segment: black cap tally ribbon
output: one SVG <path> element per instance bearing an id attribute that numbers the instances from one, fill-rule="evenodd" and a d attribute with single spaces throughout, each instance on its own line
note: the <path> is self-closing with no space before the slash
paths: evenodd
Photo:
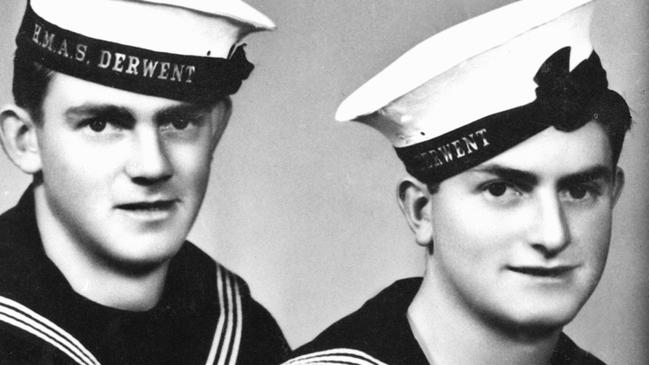
<path id="1" fill-rule="evenodd" d="M 88 37 L 59 27 L 46 21 L 36 14 L 28 3 L 16 41 L 17 47 L 16 56 L 21 58 L 21 62 L 35 61 L 48 68 L 71 76 L 107 86 L 149 95 L 196 103 L 209 103 L 237 92 L 243 82 L 249 75 L 254 67 L 246 58 L 243 45 L 233 46 L 228 58 L 220 58 L 182 55 L 155 51 Z"/>
<path id="2" fill-rule="evenodd" d="M 559 130 L 568 132 L 578 129 L 594 118 L 586 113 L 591 103 L 607 90 L 608 83 L 598 55 L 594 52 L 570 72 L 570 46 L 557 51 L 542 64 L 535 76 L 537 98 L 531 103 L 485 117 L 440 136 L 414 145 L 396 149 L 397 154 L 404 163 L 409 174 L 426 183 L 437 183 L 471 168 L 509 149 L 551 126 Z"/>

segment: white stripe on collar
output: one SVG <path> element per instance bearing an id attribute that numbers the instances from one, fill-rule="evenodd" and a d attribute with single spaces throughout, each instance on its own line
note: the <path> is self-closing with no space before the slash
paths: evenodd
<path id="1" fill-rule="evenodd" d="M 388 365 L 363 352 L 358 350 L 343 348 L 337 348 L 303 355 L 290 360 L 281 365 L 306 365 L 327 364 L 332 365 L 336 364 L 371 365 Z"/>
<path id="2" fill-rule="evenodd" d="M 219 301 L 219 316 L 211 348 L 205 365 L 235 365 L 237 360 L 241 340 L 242 326 L 242 308 L 240 290 L 239 284 L 235 276 L 221 266 L 217 264 L 217 286 Z"/>
<path id="3" fill-rule="evenodd" d="M 8 298 L 0 296 L 0 320 L 8 324 L 30 333 L 49 343 L 67 355 L 78 364 L 83 365 L 99 365 L 98 360 L 75 338 L 70 334 L 49 320 L 19 303 Z"/>

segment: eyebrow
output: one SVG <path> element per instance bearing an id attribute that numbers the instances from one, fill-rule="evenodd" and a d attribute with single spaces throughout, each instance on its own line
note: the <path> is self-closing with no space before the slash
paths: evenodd
<path id="1" fill-rule="evenodd" d="M 470 170 L 471 172 L 484 173 L 490 174 L 506 180 L 509 180 L 531 186 L 538 184 L 540 178 L 535 174 L 530 172 L 494 164 L 480 166 Z M 580 183 L 602 179 L 608 181 L 612 178 L 612 172 L 611 168 L 605 165 L 598 164 L 577 172 L 561 177 L 558 182 L 559 186 L 565 186 L 577 183 Z"/>
<path id="2" fill-rule="evenodd" d="M 532 186 L 538 184 L 539 179 L 538 176 L 530 172 L 494 164 L 488 164 L 490 165 L 479 166 L 468 171 L 470 172 L 483 173 L 493 175 L 505 180 L 508 180 L 524 184 L 528 186 Z"/>
<path id="3" fill-rule="evenodd" d="M 116 120 L 134 123 L 136 119 L 133 111 L 127 108 L 111 104 L 102 104 L 87 103 L 69 108 L 63 113 L 68 122 L 74 122 L 75 120 L 82 119 L 94 116 L 101 116 L 112 120 Z"/>
<path id="4" fill-rule="evenodd" d="M 568 186 L 581 183 L 598 180 L 611 181 L 613 174 L 611 168 L 607 166 L 603 165 L 597 165 L 580 172 L 563 177 L 559 181 L 559 186 Z"/>
<path id="5" fill-rule="evenodd" d="M 201 105 L 186 103 L 181 103 L 183 104 L 174 105 L 166 107 L 158 111 L 154 115 L 154 120 L 159 123 L 167 122 L 178 119 L 189 117 L 197 119 L 206 116 L 210 111 L 210 107 Z"/>

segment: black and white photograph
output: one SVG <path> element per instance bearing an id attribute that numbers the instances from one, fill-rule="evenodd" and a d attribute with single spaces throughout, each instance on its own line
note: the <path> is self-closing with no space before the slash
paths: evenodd
<path id="1" fill-rule="evenodd" d="M 649 361 L 649 188 L 649 3 L 642 0 L 345 0 L 321 1 L 203 0 L 4 0 L 0 20 L 0 235 L 0 364 L 187 364 L 258 365 L 355 364 L 362 365 L 646 365 Z"/>

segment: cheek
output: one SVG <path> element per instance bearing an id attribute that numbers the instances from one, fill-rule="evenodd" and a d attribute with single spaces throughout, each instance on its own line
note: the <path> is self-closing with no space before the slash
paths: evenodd
<path id="1" fill-rule="evenodd" d="M 434 245 L 434 254 L 447 265 L 458 265 L 462 267 L 472 266 L 484 259 L 485 253 L 493 243 L 496 236 L 492 222 L 471 204 L 464 204 L 460 199 L 448 204 L 440 204 L 436 205 L 433 212 Z"/>
<path id="2" fill-rule="evenodd" d="M 438 240 L 448 242 L 459 250 L 470 251 L 492 250 L 501 245 L 507 245 L 518 236 L 516 229 L 522 230 L 526 220 L 525 212 L 511 209 L 506 211 L 490 208 L 486 206 L 476 199 L 456 199 L 452 202 L 438 205 L 434 208 L 433 216 L 435 231 Z"/>
<path id="3" fill-rule="evenodd" d="M 607 207 L 602 209 L 582 212 L 571 213 L 572 243 L 583 258 L 589 261 L 595 267 L 602 269 L 605 263 L 611 238 L 611 228 L 612 218 L 611 209 Z"/>
<path id="4" fill-rule="evenodd" d="M 54 139 L 50 139 L 43 143 L 41 151 L 42 155 L 44 180 L 56 180 L 60 185 L 69 187 L 74 186 L 81 188 L 83 184 L 88 184 L 94 182 L 105 181 L 118 164 L 121 157 L 117 150 L 112 150 L 104 148 L 100 146 L 94 146 L 74 138 L 58 138 Z"/>
<path id="5" fill-rule="evenodd" d="M 71 183 L 76 185 L 76 182 L 86 180 L 91 174 L 86 168 L 94 168 L 89 160 L 89 152 L 83 148 L 81 144 L 77 143 L 74 139 L 62 138 L 64 136 L 49 136 L 45 135 L 40 146 L 44 181 L 52 186 L 70 186 Z"/>
<path id="6" fill-rule="evenodd" d="M 185 182 L 192 185 L 185 188 L 193 188 L 204 189 L 209 176 L 212 158 L 212 151 L 209 139 L 205 138 L 191 144 L 184 144 L 170 145 L 168 151 L 170 152 L 169 157 L 172 161 L 175 174 Z"/>
<path id="7" fill-rule="evenodd" d="M 52 137 L 44 139 L 42 145 L 43 179 L 51 204 L 60 210 L 75 210 L 85 212 L 89 215 L 95 214 L 106 206 L 107 202 L 111 197 L 116 179 L 122 169 L 125 153 L 118 148 L 113 148 L 109 145 L 91 144 L 73 135 L 60 133 Z"/>

